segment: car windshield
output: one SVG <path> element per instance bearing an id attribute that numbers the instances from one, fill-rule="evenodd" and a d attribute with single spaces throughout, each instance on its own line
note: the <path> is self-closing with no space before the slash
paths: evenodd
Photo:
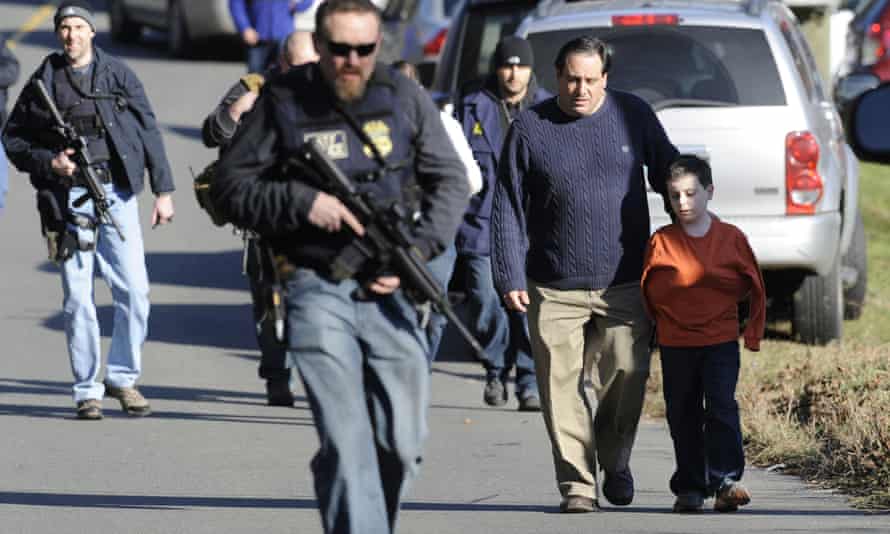
<path id="1" fill-rule="evenodd" d="M 776 66 L 763 32 L 755 29 L 693 26 L 645 26 L 578 29 L 536 33 L 529 35 L 536 59 L 536 75 L 541 86 L 556 92 L 556 79 L 551 57 L 555 58 L 560 47 L 571 39 L 584 35 L 595 35 L 608 43 L 612 50 L 612 63 L 608 78 L 609 87 L 634 93 L 649 102 L 656 110 L 668 107 L 729 106 L 772 106 L 785 104 L 784 92 Z"/>

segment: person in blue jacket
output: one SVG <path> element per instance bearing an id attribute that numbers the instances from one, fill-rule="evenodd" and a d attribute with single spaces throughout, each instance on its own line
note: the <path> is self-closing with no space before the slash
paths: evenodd
<path id="1" fill-rule="evenodd" d="M 493 194 L 500 154 L 507 130 L 514 117 L 521 111 L 551 96 L 546 90 L 538 88 L 532 71 L 534 59 L 529 42 L 516 36 L 507 36 L 498 43 L 492 58 L 493 71 L 487 78 L 481 88 L 465 95 L 460 102 L 459 116 L 469 143 L 483 176 L 483 190 L 471 199 L 456 238 L 457 256 L 454 285 L 463 286 L 473 322 L 469 326 L 483 346 L 485 354 L 486 383 L 482 399 L 491 406 L 504 406 L 508 398 L 506 382 L 512 367 L 516 367 L 516 395 L 521 411 L 540 411 L 540 403 L 525 314 L 504 309 L 493 283 L 490 256 L 490 223 Z"/>
<path id="2" fill-rule="evenodd" d="M 94 46 L 95 18 L 88 2 L 68 1 L 61 3 L 54 17 L 55 31 L 63 50 L 47 56 L 22 90 L 3 132 L 3 143 L 10 161 L 22 172 L 29 174 L 32 185 L 38 190 L 38 205 L 52 260 L 58 264 L 62 275 L 64 319 L 67 344 L 75 381 L 73 390 L 78 419 L 101 420 L 103 396 L 114 397 L 129 416 L 144 416 L 150 413 L 149 404 L 134 385 L 141 375 L 142 346 L 146 338 L 149 309 L 149 288 L 137 196 L 145 187 L 144 172 L 148 170 L 151 188 L 156 197 L 151 217 L 152 227 L 172 222 L 174 211 L 172 196 L 174 183 L 159 129 L 140 80 L 123 62 Z M 111 204 L 109 210 L 119 226 L 123 237 L 106 221 L 98 217 L 91 198 L 79 203 L 87 191 L 81 170 L 72 158 L 74 150 L 61 147 L 62 139 L 51 134 L 54 123 L 49 108 L 40 97 L 35 82 L 40 79 L 64 119 L 86 140 L 92 159 L 92 169 Z M 102 362 L 100 333 L 93 293 L 95 275 L 100 274 L 111 288 L 115 314 L 104 382 L 98 382 Z"/>
<path id="3" fill-rule="evenodd" d="M 248 72 L 262 73 L 269 67 L 276 63 L 280 43 L 294 30 L 293 16 L 297 3 L 291 0 L 229 0 L 229 7 L 233 20 L 238 31 L 247 47 L 247 64 Z"/>

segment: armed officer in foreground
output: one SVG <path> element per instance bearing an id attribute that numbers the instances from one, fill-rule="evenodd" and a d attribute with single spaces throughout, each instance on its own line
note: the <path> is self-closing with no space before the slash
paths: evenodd
<path id="1" fill-rule="evenodd" d="M 363 200 L 378 213 L 389 213 L 392 225 L 411 228 L 410 255 L 421 264 L 451 244 L 469 193 L 462 165 L 448 140 L 435 105 L 419 86 L 376 60 L 381 41 L 381 14 L 370 0 L 327 0 L 316 13 L 318 63 L 300 66 L 266 83 L 252 113 L 245 119 L 220 162 L 212 193 L 216 208 L 237 225 L 254 230 L 266 238 L 289 274 L 285 285 L 290 355 L 304 383 L 320 439 L 320 449 L 311 464 L 326 533 L 393 533 L 400 500 L 421 462 L 421 447 L 425 436 L 428 393 L 427 339 L 422 328 L 423 319 L 402 284 L 408 279 L 378 268 L 387 264 L 364 256 L 365 245 L 381 234 L 377 221 L 347 207 L 347 198 L 334 196 L 324 184 L 333 174 L 317 161 L 324 158 L 349 179 Z M 308 159 L 307 142 L 321 150 Z"/>
<path id="2" fill-rule="evenodd" d="M 129 416 L 144 416 L 150 412 L 149 405 L 134 385 L 141 374 L 141 349 L 146 337 L 149 308 L 149 289 L 136 195 L 144 188 L 145 169 L 149 170 L 152 191 L 156 196 L 151 221 L 153 226 L 171 222 L 174 214 L 172 196 L 174 184 L 155 117 L 139 79 L 124 63 L 92 45 L 95 34 L 94 16 L 87 1 L 68 1 L 61 3 L 54 17 L 56 34 L 62 46 L 62 53 L 53 53 L 45 59 L 21 93 L 4 131 L 3 142 L 11 162 L 21 171 L 29 174 L 32 185 L 37 189 L 42 228 L 49 245 L 50 259 L 60 266 L 64 293 L 64 319 L 71 364 L 75 379 L 74 392 L 78 419 L 102 419 L 102 398 L 106 395 L 116 398 Z M 100 333 L 93 296 L 94 276 L 98 272 L 110 286 L 116 312 L 104 383 L 96 382 L 101 368 Z"/>

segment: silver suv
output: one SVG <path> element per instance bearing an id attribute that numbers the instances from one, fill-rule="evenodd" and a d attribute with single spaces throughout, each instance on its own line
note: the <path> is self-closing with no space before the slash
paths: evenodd
<path id="1" fill-rule="evenodd" d="M 790 319 L 793 337 L 807 344 L 823 344 L 841 337 L 843 318 L 858 318 L 865 296 L 866 273 L 864 232 L 858 209 L 858 162 L 844 138 L 842 124 L 824 88 L 813 57 L 793 14 L 780 2 L 767 0 L 715 1 L 590 0 L 544 2 L 516 31 L 531 41 L 537 59 L 536 73 L 541 86 L 556 91 L 555 71 L 552 61 L 561 46 L 574 37 L 590 33 L 609 43 L 613 63 L 607 79 L 610 88 L 633 92 L 651 104 L 681 153 L 698 155 L 711 161 L 716 188 L 712 211 L 745 231 L 764 271 L 772 319 Z M 660 200 L 650 191 L 650 208 L 654 228 L 669 222 Z"/>

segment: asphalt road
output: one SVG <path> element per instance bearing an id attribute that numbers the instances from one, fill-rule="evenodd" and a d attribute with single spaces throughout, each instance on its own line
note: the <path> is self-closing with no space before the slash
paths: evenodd
<path id="1" fill-rule="evenodd" d="M 152 402 L 155 414 L 144 420 L 127 419 L 110 400 L 105 402 L 106 418 L 99 423 L 76 421 L 70 394 L 70 374 L 60 313 L 61 289 L 57 270 L 46 261 L 32 192 L 25 177 L 13 172 L 7 210 L 0 220 L 0 466 L 0 533 L 39 534 L 113 532 L 136 533 L 320 533 L 308 463 L 318 444 L 302 391 L 295 408 L 271 408 L 264 405 L 263 384 L 255 377 L 258 354 L 252 334 L 246 285 L 239 271 L 239 241 L 227 230 L 213 227 L 191 195 L 189 167 L 198 170 L 215 156 L 199 144 L 199 122 L 242 71 L 240 62 L 174 62 L 165 57 L 159 43 L 121 48 L 108 42 L 106 12 L 99 13 L 99 45 L 126 59 L 143 81 L 158 116 L 178 185 L 175 224 L 155 231 L 149 229 L 150 197 L 143 196 L 142 211 L 153 306 L 141 388 Z M 780 532 L 890 533 L 890 515 L 866 515 L 847 507 L 844 497 L 814 489 L 791 477 L 750 468 L 745 478 L 754 495 L 753 503 L 735 515 L 678 516 L 668 512 L 673 499 L 666 486 L 673 464 L 669 437 L 662 421 L 644 421 L 633 457 L 638 496 L 631 507 L 589 515 L 560 516 L 548 444 L 540 415 L 515 412 L 515 400 L 504 410 L 482 406 L 482 376 L 478 366 L 450 353 L 452 361 L 437 362 L 432 377 L 431 433 L 421 475 L 405 500 L 400 527 L 401 533 L 460 533 L 561 534 L 595 532 L 637 533 Z M 16 49 L 26 77 L 54 44 L 50 23 L 45 21 L 20 40 Z M 15 33 L 41 4 L 33 1 L 6 0 L 0 4 L 0 31 Z M 111 313 L 108 289 L 100 281 L 96 293 L 107 347 Z M 22 83 L 10 91 L 13 101 Z"/>

